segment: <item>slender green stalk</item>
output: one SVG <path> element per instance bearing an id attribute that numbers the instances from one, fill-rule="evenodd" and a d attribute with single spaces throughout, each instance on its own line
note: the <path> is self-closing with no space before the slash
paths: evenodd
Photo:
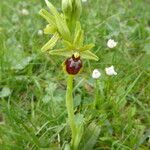
<path id="1" fill-rule="evenodd" d="M 96 78 L 95 83 L 95 88 L 94 86 L 95 90 L 95 97 L 94 104 L 94 108 L 97 108 L 98 107 L 99 99 L 99 89 L 98 80 Z"/>
<path id="2" fill-rule="evenodd" d="M 67 79 L 67 84 L 66 99 L 66 105 L 68 113 L 69 122 L 72 134 L 72 139 L 71 143 L 72 147 L 77 147 L 75 145 L 76 131 L 76 127 L 74 114 L 73 101 L 73 97 L 72 93 L 73 89 L 73 81 L 74 77 L 71 75 L 69 75 Z M 72 148 L 74 149 L 76 148 Z"/>

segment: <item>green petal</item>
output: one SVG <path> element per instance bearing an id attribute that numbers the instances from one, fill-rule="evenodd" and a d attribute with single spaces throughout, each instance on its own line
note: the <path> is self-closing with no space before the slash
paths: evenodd
<path id="1" fill-rule="evenodd" d="M 66 22 L 60 15 L 54 6 L 47 0 L 45 0 L 46 3 L 50 10 L 53 15 L 54 15 L 57 27 L 59 32 L 64 39 L 70 41 L 71 39 L 71 37 L 69 29 Z"/>
<path id="2" fill-rule="evenodd" d="M 59 34 L 56 32 L 50 40 L 43 46 L 41 50 L 43 51 L 41 52 L 44 52 L 48 50 L 48 49 L 52 49 L 56 44 L 59 38 Z"/>
<path id="3" fill-rule="evenodd" d="M 85 59 L 95 60 L 98 61 L 99 59 L 95 54 L 88 50 L 86 51 L 81 52 L 81 57 Z"/>
<path id="4" fill-rule="evenodd" d="M 52 50 L 48 53 L 51 55 L 56 55 L 68 57 L 71 57 L 73 53 L 73 51 L 69 51 L 65 49 L 59 49 L 57 50 Z"/>

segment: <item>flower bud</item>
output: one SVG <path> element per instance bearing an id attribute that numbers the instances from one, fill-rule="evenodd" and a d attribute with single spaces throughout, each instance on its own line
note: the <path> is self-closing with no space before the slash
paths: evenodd
<path id="1" fill-rule="evenodd" d="M 72 9 L 72 0 L 62 0 L 62 10 L 66 17 L 69 18 L 71 17 Z"/>
<path id="2" fill-rule="evenodd" d="M 67 18 L 67 19 L 71 20 L 69 19 L 74 20 L 78 20 L 80 16 L 82 11 L 82 7 L 81 0 L 62 0 L 62 10 L 65 15 Z"/>
<path id="3" fill-rule="evenodd" d="M 73 15 L 76 20 L 78 20 L 79 19 L 82 12 L 82 7 L 81 0 L 74 0 L 74 6 L 73 4 L 74 9 L 73 7 L 74 13 L 73 11 L 74 14 Z"/>
<path id="4" fill-rule="evenodd" d="M 80 58 L 80 55 L 79 57 L 76 53 L 75 55 L 71 55 L 73 56 L 69 58 L 65 61 L 65 69 L 68 74 L 74 75 L 78 74 L 82 67 L 82 62 Z"/>

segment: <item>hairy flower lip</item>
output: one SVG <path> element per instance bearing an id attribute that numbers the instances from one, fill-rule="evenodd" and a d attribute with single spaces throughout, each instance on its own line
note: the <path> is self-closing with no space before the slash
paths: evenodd
<path id="1" fill-rule="evenodd" d="M 82 59 L 81 61 L 80 56 L 76 58 L 75 57 L 73 53 L 72 57 L 69 57 L 65 62 L 65 70 L 68 74 L 75 75 L 79 73 L 83 65 L 82 64 Z"/>

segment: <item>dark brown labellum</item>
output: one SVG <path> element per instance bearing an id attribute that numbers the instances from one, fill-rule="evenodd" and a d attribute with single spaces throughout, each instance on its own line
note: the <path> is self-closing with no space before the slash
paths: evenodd
<path id="1" fill-rule="evenodd" d="M 69 58 L 65 61 L 65 65 L 67 73 L 72 75 L 76 75 L 78 72 L 79 74 L 79 72 L 82 67 L 82 62 L 80 58 L 80 57 L 75 58 L 74 55 L 73 56 Z"/>

